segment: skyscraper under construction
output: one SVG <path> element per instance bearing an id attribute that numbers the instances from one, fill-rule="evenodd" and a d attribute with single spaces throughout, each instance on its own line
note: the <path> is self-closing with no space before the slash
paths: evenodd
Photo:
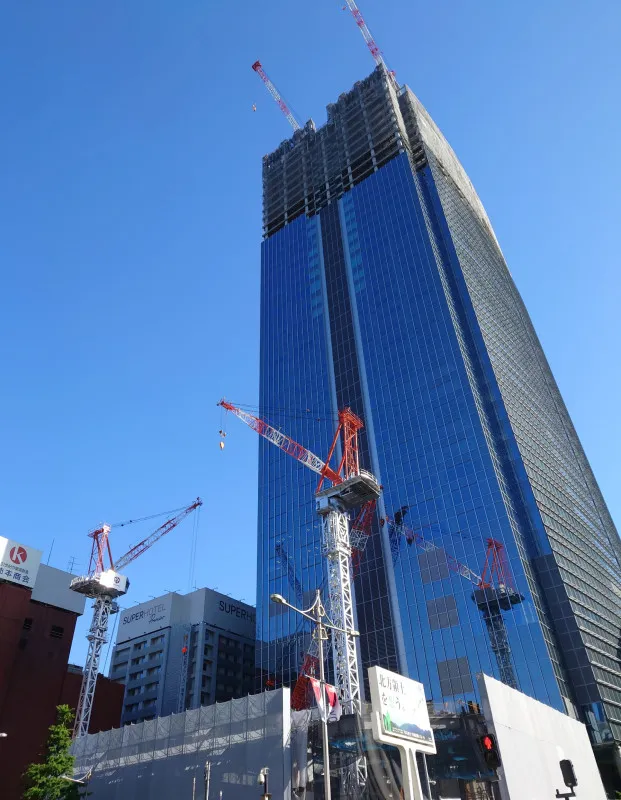
<path id="1" fill-rule="evenodd" d="M 365 421 L 360 444 L 361 465 L 376 474 L 384 488 L 368 543 L 354 572 L 361 664 L 386 666 L 423 682 L 429 699 L 456 707 L 478 699 L 474 674 L 485 671 L 537 699 L 585 721 L 601 761 L 614 761 L 621 738 L 621 543 L 485 211 L 460 162 L 416 96 L 381 66 L 328 107 L 328 122 L 317 130 L 311 121 L 264 159 L 261 303 L 260 415 L 318 454 L 327 454 L 338 409 L 349 406 Z M 271 592 L 281 593 L 300 606 L 326 581 L 314 501 L 315 475 L 261 439 L 259 491 L 259 550 L 257 615 L 260 667 L 277 685 L 294 681 L 308 644 L 308 632 L 293 613 L 268 601 Z M 468 578 L 483 573 L 495 558 L 497 575 L 486 591 Z"/>

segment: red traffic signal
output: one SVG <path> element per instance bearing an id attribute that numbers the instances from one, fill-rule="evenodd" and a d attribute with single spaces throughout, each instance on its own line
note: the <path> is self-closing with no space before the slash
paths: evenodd
<path id="1" fill-rule="evenodd" d="M 479 737 L 479 743 L 486 765 L 492 770 L 494 770 L 501 766 L 502 764 L 495 737 L 491 734 L 486 734 L 483 736 Z"/>

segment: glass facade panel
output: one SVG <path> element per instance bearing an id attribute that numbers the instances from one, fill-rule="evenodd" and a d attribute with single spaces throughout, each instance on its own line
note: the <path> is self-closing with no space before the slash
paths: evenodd
<path id="1" fill-rule="evenodd" d="M 621 674 L 618 642 L 621 625 L 621 548 L 618 536 L 481 202 L 449 145 L 412 92 L 380 68 L 329 107 L 327 125 L 317 131 L 311 123 L 264 160 L 265 236 L 262 249 L 261 350 L 261 415 L 319 455 L 326 455 L 339 408 L 349 404 L 365 421 L 360 460 L 384 486 L 371 538 L 354 580 L 363 667 L 378 663 L 424 682 L 428 698 L 456 709 L 477 700 L 475 674 L 483 671 L 558 709 L 579 714 L 590 727 L 594 742 L 621 741 Z M 279 591 L 294 602 L 325 582 L 314 501 L 315 475 L 262 440 L 260 447 L 258 620 L 261 672 L 277 682 L 293 682 L 308 642 L 308 631 L 287 613 L 270 611 L 269 593 Z M 455 571 L 455 559 L 473 573 L 483 573 L 489 538 L 500 543 L 507 575 L 515 590 L 509 602 L 496 591 L 479 591 L 465 570 Z M 423 536 L 429 544 L 424 550 L 407 528 Z"/>

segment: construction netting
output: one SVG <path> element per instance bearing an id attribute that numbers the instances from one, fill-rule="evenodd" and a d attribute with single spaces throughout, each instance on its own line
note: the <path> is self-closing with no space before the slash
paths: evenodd
<path id="1" fill-rule="evenodd" d="M 257 797 L 257 777 L 261 768 L 269 768 L 270 791 L 277 797 L 289 797 L 291 776 L 289 736 L 289 690 L 278 690 L 234 700 L 83 737 L 74 742 L 72 753 L 76 756 L 75 773 L 79 777 L 92 771 L 88 788 L 94 800 L 163 800 L 170 798 L 204 798 L 206 771 L 210 785 L 210 798 L 224 799 Z"/>

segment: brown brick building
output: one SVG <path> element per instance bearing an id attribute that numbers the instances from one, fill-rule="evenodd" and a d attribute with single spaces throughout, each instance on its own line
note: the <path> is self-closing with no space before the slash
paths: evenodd
<path id="1" fill-rule="evenodd" d="M 21 546 L 18 552 L 14 547 L 6 551 L 0 565 L 0 709 L 0 732 L 8 734 L 0 740 L 0 769 L 3 775 L 1 794 L 3 800 L 20 800 L 23 790 L 22 776 L 27 766 L 43 753 L 49 726 L 54 723 L 56 706 L 63 703 L 76 707 L 82 678 L 75 667 L 67 669 L 77 618 L 84 612 L 85 598 L 69 590 L 71 574 L 48 566 L 36 564 L 26 585 L 27 569 L 20 569 L 20 552 L 26 565 L 31 554 L 38 552 Z M 93 710 L 91 732 L 119 726 L 123 688 L 101 677 L 98 686 L 99 695 Z"/>

